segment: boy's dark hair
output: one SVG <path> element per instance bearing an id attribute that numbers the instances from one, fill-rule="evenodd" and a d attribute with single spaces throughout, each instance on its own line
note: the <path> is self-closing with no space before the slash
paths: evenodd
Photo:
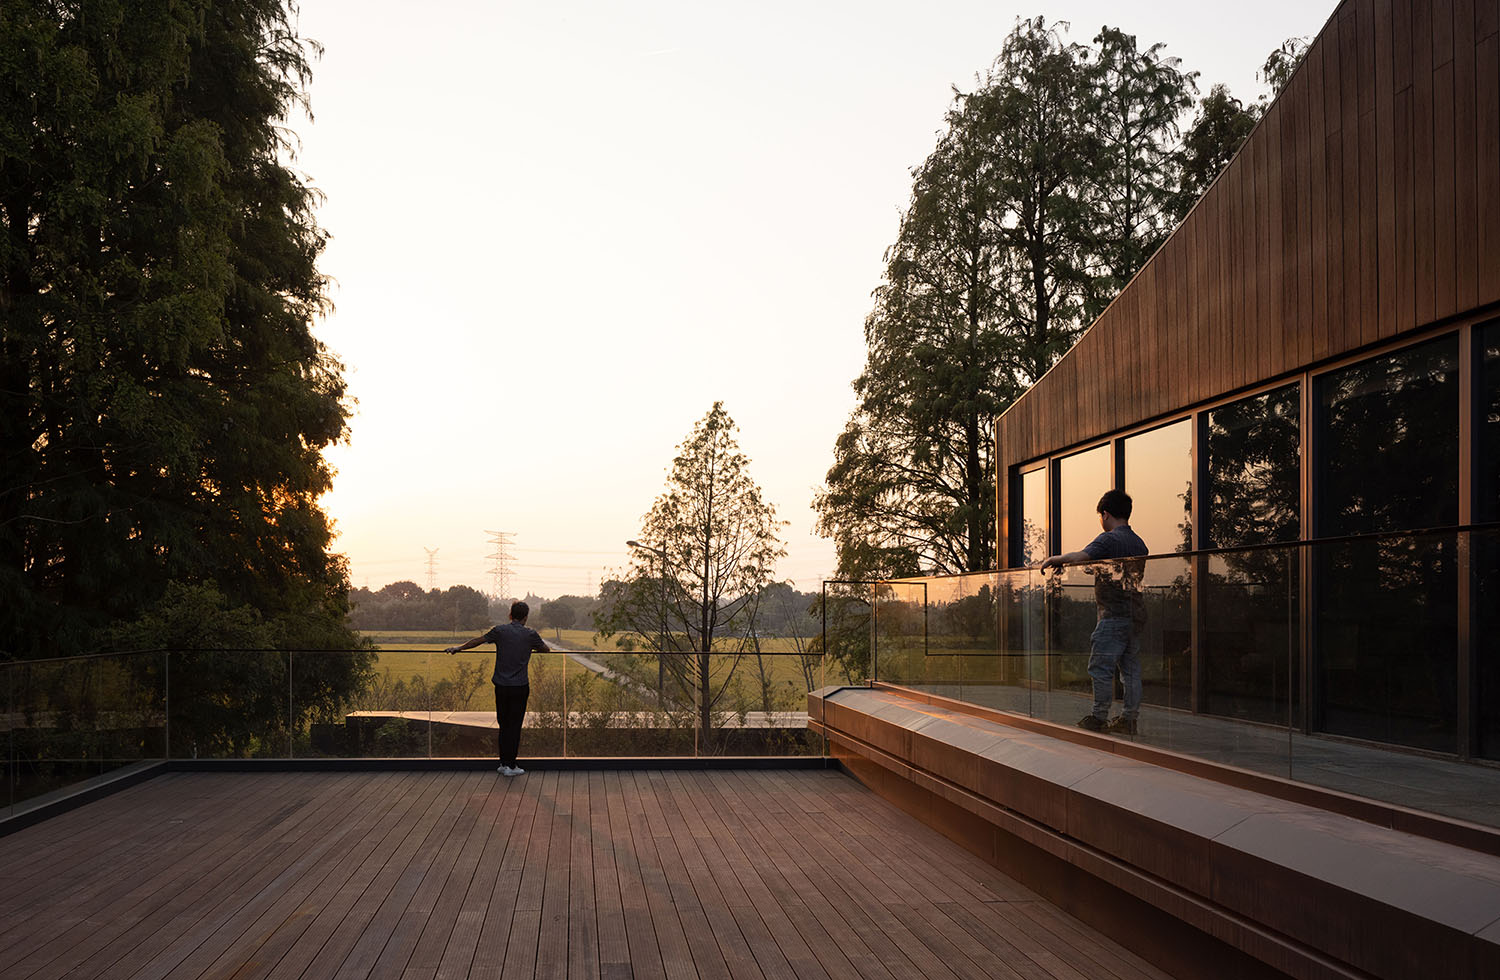
<path id="1" fill-rule="evenodd" d="M 1129 521 L 1133 508 L 1132 498 L 1122 490 L 1110 489 L 1100 499 L 1097 506 L 1097 512 L 1105 513 L 1120 520 Z"/>
<path id="2" fill-rule="evenodd" d="M 510 619 L 518 621 L 525 621 L 529 615 L 529 607 L 527 603 L 523 601 L 514 601 L 510 608 Z"/>

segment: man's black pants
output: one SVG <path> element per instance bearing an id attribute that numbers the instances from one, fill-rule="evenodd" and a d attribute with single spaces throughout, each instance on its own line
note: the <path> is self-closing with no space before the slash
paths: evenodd
<path id="1" fill-rule="evenodd" d="M 495 684 L 496 713 L 498 725 L 498 738 L 499 760 L 502 765 L 515 766 L 518 755 L 520 735 L 529 696 L 529 685 L 512 686 Z"/>

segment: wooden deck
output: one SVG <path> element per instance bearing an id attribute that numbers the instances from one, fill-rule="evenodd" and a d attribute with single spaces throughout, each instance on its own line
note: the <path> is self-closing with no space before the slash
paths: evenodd
<path id="1" fill-rule="evenodd" d="M 0 839 L 0 975 L 9 980 L 70 976 L 123 978 L 548 977 L 898 977 L 1155 980 L 1165 975 L 835 771 L 635 771 L 533 772 L 513 780 L 484 772 L 389 772 L 373 773 L 172 773 Z"/>

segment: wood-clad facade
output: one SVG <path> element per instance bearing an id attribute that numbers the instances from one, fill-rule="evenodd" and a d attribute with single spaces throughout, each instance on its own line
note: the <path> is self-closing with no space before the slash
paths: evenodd
<path id="1" fill-rule="evenodd" d="M 1106 439 L 1415 335 L 1477 320 L 1500 303 L 1500 0 L 1344 0 L 1312 44 L 1304 61 L 1230 165 L 1168 240 L 1064 358 L 997 421 L 1000 567 L 1015 566 L 1013 497 L 1017 467 Z"/>
<path id="2" fill-rule="evenodd" d="M 1083 547 L 1098 530 L 1094 502 L 1111 486 L 1135 497 L 1133 523 L 1155 555 L 1193 555 L 1161 588 L 1162 610 L 1146 647 L 1179 690 L 1162 703 L 1469 758 L 1500 758 L 1500 0 L 1343 0 L 1239 153 L 1179 227 L 1065 357 L 997 421 L 998 568 L 1019 569 Z"/>

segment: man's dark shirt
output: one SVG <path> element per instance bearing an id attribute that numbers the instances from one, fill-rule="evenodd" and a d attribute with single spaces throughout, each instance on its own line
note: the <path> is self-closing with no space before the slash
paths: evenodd
<path id="1" fill-rule="evenodd" d="M 496 649 L 496 661 L 492 681 L 499 686 L 528 686 L 528 668 L 531 652 L 545 652 L 549 650 L 536 631 L 520 623 L 512 621 L 492 628 L 483 636 L 483 642 L 495 643 Z"/>
<path id="2" fill-rule="evenodd" d="M 1095 572 L 1095 591 L 1099 618 L 1120 617 L 1135 618 L 1141 578 L 1144 571 L 1142 562 L 1121 562 L 1107 565 Z M 1110 531 L 1101 533 L 1083 549 L 1090 559 L 1098 561 L 1136 557 L 1150 554 L 1144 542 L 1126 523 Z"/>

